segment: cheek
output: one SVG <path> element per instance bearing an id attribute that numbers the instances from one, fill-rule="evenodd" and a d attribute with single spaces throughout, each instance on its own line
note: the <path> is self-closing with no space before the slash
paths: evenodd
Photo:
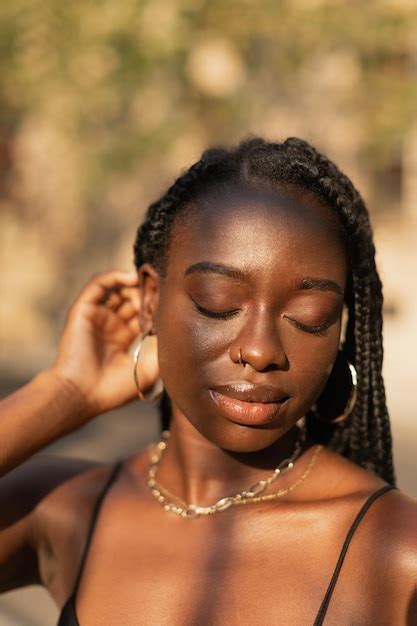
<path id="1" fill-rule="evenodd" d="M 290 368 L 292 371 L 292 379 L 295 393 L 299 398 L 302 405 L 302 412 L 305 412 L 318 398 L 326 384 L 337 356 L 339 347 L 341 324 L 339 322 L 333 326 L 325 337 L 309 336 L 292 342 L 289 356 Z"/>
<path id="2" fill-rule="evenodd" d="M 168 389 L 173 383 L 177 388 L 190 389 L 197 383 L 200 387 L 204 381 L 211 365 L 218 361 L 219 357 L 225 353 L 233 333 L 227 331 L 219 324 L 212 324 L 210 319 L 200 319 L 195 315 L 190 315 L 190 312 L 167 307 L 160 309 L 157 322 L 159 367 L 161 376 Z"/>

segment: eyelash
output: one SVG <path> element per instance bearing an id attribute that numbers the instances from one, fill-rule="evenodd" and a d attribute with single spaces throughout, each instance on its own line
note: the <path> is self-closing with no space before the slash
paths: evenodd
<path id="1" fill-rule="evenodd" d="M 329 326 L 328 324 L 319 326 L 311 327 L 306 326 L 296 321 L 286 317 L 291 324 L 303 331 L 320 337 L 326 336 Z M 194 303 L 198 311 L 203 315 L 210 318 L 225 320 L 229 319 L 235 316 L 239 311 L 239 310 L 232 311 L 228 312 L 215 312 L 205 309 L 196 303 Z"/>
<path id="2" fill-rule="evenodd" d="M 213 312 L 203 308 L 199 305 L 194 302 L 195 305 L 198 311 L 203 315 L 207 317 L 224 320 L 229 319 L 235 316 L 239 311 L 239 310 L 232 311 L 228 312 Z"/>
<path id="3" fill-rule="evenodd" d="M 317 336 L 323 337 L 327 335 L 327 332 L 330 326 L 329 324 L 318 326 L 312 327 L 306 326 L 296 321 L 286 317 L 290 323 L 301 330 L 310 334 L 313 334 Z"/>

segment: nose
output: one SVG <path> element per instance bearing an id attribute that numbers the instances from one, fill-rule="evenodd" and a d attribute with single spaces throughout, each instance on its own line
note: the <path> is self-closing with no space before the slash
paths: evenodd
<path id="1" fill-rule="evenodd" d="M 247 321 L 244 327 L 236 339 L 230 354 L 233 361 L 239 363 L 240 354 L 244 366 L 248 365 L 257 371 L 261 371 L 273 369 L 279 369 L 286 370 L 289 366 L 287 356 L 281 343 L 277 326 L 277 317 L 265 309 L 261 311 L 257 310 Z"/>

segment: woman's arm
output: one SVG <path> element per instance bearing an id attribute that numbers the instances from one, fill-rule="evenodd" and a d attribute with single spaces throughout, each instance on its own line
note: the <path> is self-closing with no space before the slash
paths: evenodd
<path id="1" fill-rule="evenodd" d="M 140 297 L 136 274 L 115 271 L 95 275 L 87 284 L 69 310 L 55 361 L 51 367 L 35 376 L 32 380 L 0 402 L 0 591 L 39 581 L 33 533 L 32 513 L 38 504 L 56 485 L 84 469 L 76 460 L 29 458 L 35 453 L 62 436 L 78 428 L 99 414 L 125 404 L 138 396 L 133 377 L 133 360 L 129 353 L 130 346 L 139 333 Z M 145 393 L 151 387 L 157 374 L 154 363 L 148 363 L 146 355 L 142 364 L 141 387 Z M 116 307 L 111 309 L 103 305 L 110 291 Z"/>
<path id="2" fill-rule="evenodd" d="M 95 416 L 92 408 L 77 386 L 51 369 L 40 373 L 29 382 L 0 402 L 0 439 L 2 443 L 0 449 L 0 475 L 4 475 L 43 448 L 60 437 L 76 429 Z"/>
<path id="3" fill-rule="evenodd" d="M 133 360 L 127 351 L 140 331 L 139 320 L 140 300 L 136 274 L 115 271 L 95 275 L 87 284 L 69 310 L 55 361 L 51 368 L 38 374 L 27 384 L 0 402 L 0 477 L 58 438 L 78 428 L 99 414 L 125 404 L 137 397 L 133 376 Z M 145 392 L 152 384 L 158 372 L 151 371 L 152 363 L 144 363 L 145 381 L 142 374 L 141 386 Z M 102 305 L 110 290 L 116 309 L 111 309 Z"/>
<path id="4" fill-rule="evenodd" d="M 136 275 L 117 271 L 94 275 L 86 285 L 69 310 L 55 361 L 50 369 L 39 374 L 27 384 L 0 402 L 0 477 L 51 442 L 79 427 L 99 414 L 126 403 L 135 396 L 132 373 L 132 360 L 127 351 L 139 331 L 137 281 Z M 102 304 L 111 290 L 117 290 L 113 296 L 118 307 L 114 311 Z"/>

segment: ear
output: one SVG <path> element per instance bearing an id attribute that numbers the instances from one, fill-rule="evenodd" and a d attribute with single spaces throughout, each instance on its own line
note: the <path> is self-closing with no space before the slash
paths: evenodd
<path id="1" fill-rule="evenodd" d="M 160 278 L 158 272 L 148 263 L 144 263 L 138 270 L 138 277 L 140 304 L 139 315 L 139 320 L 142 331 L 151 334 L 155 334 L 154 321 L 158 305 L 160 292 Z"/>

